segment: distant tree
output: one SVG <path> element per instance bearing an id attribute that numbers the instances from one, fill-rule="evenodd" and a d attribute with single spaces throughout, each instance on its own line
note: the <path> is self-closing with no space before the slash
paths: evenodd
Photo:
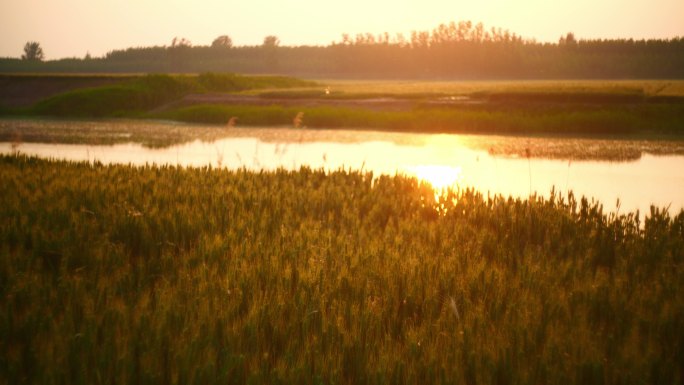
<path id="1" fill-rule="evenodd" d="M 232 48 L 233 45 L 232 40 L 229 36 L 225 35 L 222 35 L 213 40 L 212 44 L 211 45 L 212 48 Z"/>
<path id="2" fill-rule="evenodd" d="M 264 60 L 265 69 L 269 71 L 275 71 L 279 67 L 278 52 L 277 48 L 280 43 L 279 39 L 276 36 L 270 35 L 265 37 L 263 43 L 262 48 L 262 52 Z"/>
<path id="3" fill-rule="evenodd" d="M 347 46 L 352 44 L 352 41 L 349 35 L 350 34 L 344 33 L 342 35 L 342 40 L 341 44 Z"/>
<path id="4" fill-rule="evenodd" d="M 412 30 L 411 35 L 411 46 L 414 48 L 428 48 L 429 44 L 430 36 L 429 32 L 425 31 L 421 31 L 417 32 Z"/>
<path id="5" fill-rule="evenodd" d="M 570 32 L 569 32 L 565 35 L 567 36 L 562 36 L 559 40 L 559 45 L 572 45 L 577 44 L 576 37 L 575 39 L 574 33 Z"/>
<path id="6" fill-rule="evenodd" d="M 387 34 L 343 34 L 341 43 L 334 42 L 330 47 L 285 47 L 275 36 L 264 38 L 264 46 L 234 46 L 230 49 L 210 49 L 211 40 L 205 47 L 188 47 L 190 42 L 185 39 L 176 38 L 172 46 L 131 48 L 109 52 L 102 57 L 93 56 L 91 62 L 75 63 L 76 69 L 109 71 L 113 68 L 135 72 L 246 72 L 294 74 L 310 73 L 322 76 L 355 75 L 386 77 L 501 78 L 608 78 L 651 77 L 684 79 L 684 38 L 637 40 L 628 39 L 596 40 L 579 39 L 578 35 L 564 33 L 553 43 L 540 43 L 530 39 L 524 39 L 512 32 L 466 21 L 445 23 L 432 30 L 418 31 L 388 39 Z M 12 71 L 11 62 L 0 60 L 0 71 Z M 47 69 L 55 69 L 63 64 L 57 62 L 38 66 Z M 28 54 L 25 59 L 37 57 L 42 55 Z"/>
<path id="7" fill-rule="evenodd" d="M 485 33 L 483 24 L 482 23 L 478 23 L 475 27 L 471 33 L 471 40 L 479 43 L 483 41 L 485 37 Z"/>
<path id="8" fill-rule="evenodd" d="M 397 33 L 395 37 L 395 42 L 399 47 L 403 48 L 407 46 L 407 41 L 405 37 L 402 33 Z"/>
<path id="9" fill-rule="evenodd" d="M 174 38 L 172 41 L 171 47 L 173 48 L 180 47 L 191 47 L 191 43 L 188 39 L 175 37 Z"/>
<path id="10" fill-rule="evenodd" d="M 264 48 L 274 48 L 279 46 L 280 42 L 280 41 L 277 37 L 273 35 L 269 35 L 264 38 L 263 45 Z"/>
<path id="11" fill-rule="evenodd" d="M 44 59 L 44 55 L 43 51 L 38 42 L 30 41 L 25 44 L 24 49 L 24 53 L 22 56 L 22 60 L 38 61 L 42 61 Z"/>

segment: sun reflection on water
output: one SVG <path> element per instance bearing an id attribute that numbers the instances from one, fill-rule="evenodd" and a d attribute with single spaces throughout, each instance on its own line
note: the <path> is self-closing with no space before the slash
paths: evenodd
<path id="1" fill-rule="evenodd" d="M 455 167 L 442 165 L 419 165 L 411 168 L 410 172 L 415 175 L 418 179 L 430 183 L 435 190 L 443 190 L 449 187 L 455 187 L 461 178 L 462 174 L 462 170 L 460 166 Z"/>
<path id="2" fill-rule="evenodd" d="M 20 153 L 32 156 L 77 161 L 100 162 L 104 164 L 175 165 L 191 167 L 218 166 L 230 169 L 247 169 L 252 171 L 297 170 L 304 166 L 329 170 L 350 169 L 372 172 L 374 176 L 401 174 L 416 178 L 433 189 L 437 206 L 454 207 L 453 200 L 461 189 L 471 188 L 483 193 L 525 199 L 533 192 L 545 196 L 552 188 L 563 193 L 571 191 L 577 196 L 594 197 L 610 208 L 619 197 L 622 211 L 639 209 L 641 214 L 649 212 L 652 204 L 658 207 L 670 206 L 670 213 L 683 208 L 684 175 L 683 156 L 676 155 L 655 155 L 655 147 L 660 151 L 668 142 L 620 141 L 619 145 L 612 141 L 588 139 L 575 140 L 539 138 L 410 134 L 341 130 L 309 130 L 260 127 L 256 128 L 232 128 L 225 138 L 213 142 L 198 140 L 170 147 L 149 148 L 135 143 L 108 145 L 36 143 L 24 142 L 18 145 L 6 142 L 0 143 L 0 154 Z M 150 123 L 159 131 L 195 129 L 186 125 L 129 121 L 81 122 L 64 121 L 46 122 L 8 120 L 0 123 L 0 128 L 15 127 L 27 130 L 36 125 L 38 130 L 53 129 L 58 131 L 68 126 L 69 130 L 102 131 L 150 130 Z M 610 158 L 594 160 L 575 159 L 577 148 L 607 150 L 614 147 L 623 151 L 624 145 L 641 153 L 637 160 L 626 162 L 607 162 Z M 531 147 L 534 154 L 558 147 L 572 160 L 502 156 L 509 150 L 489 151 L 485 149 L 518 149 Z M 427 195 L 425 205 L 432 203 Z"/>

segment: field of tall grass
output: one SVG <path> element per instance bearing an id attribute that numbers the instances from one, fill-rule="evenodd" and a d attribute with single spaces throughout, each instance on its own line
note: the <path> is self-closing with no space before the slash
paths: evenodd
<path id="1" fill-rule="evenodd" d="M 584 198 L 554 194 L 522 200 L 485 196 L 471 190 L 437 192 L 414 179 L 342 170 L 329 173 L 304 168 L 298 171 L 253 172 L 201 168 L 106 166 L 99 164 L 54 162 L 19 156 L 1 156 L 0 161 L 0 345 L 0 383 L 82 384 L 224 383 L 381 384 L 443 383 L 448 384 L 683 384 L 684 378 L 684 215 L 653 208 L 642 223 L 636 213 L 605 214 L 600 205 Z"/>

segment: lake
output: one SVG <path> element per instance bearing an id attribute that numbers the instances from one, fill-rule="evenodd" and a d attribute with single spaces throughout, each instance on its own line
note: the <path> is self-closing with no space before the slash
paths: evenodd
<path id="1" fill-rule="evenodd" d="M 573 191 L 576 196 L 582 195 L 601 201 L 606 211 L 648 211 L 651 205 L 669 208 L 671 215 L 684 208 L 684 155 L 656 155 L 645 152 L 632 153 L 623 160 L 598 160 L 561 152 L 548 158 L 538 156 L 537 152 L 554 146 L 601 151 L 615 150 L 614 141 L 584 139 L 534 138 L 440 134 L 406 134 L 371 131 L 294 129 L 286 128 L 232 128 L 226 137 L 213 141 L 195 141 L 163 148 L 150 148 L 134 143 L 103 145 L 36 143 L 0 143 L 0 153 L 6 154 L 15 152 L 47 158 L 81 161 L 97 161 L 107 164 L 167 164 L 185 166 L 206 166 L 260 170 L 288 169 L 295 170 L 303 166 L 336 170 L 341 168 L 371 171 L 375 174 L 404 174 L 424 180 L 439 188 L 475 188 L 485 193 L 525 198 L 534 193 L 548 196 L 552 188 L 561 193 Z M 498 152 L 504 146 L 528 146 L 523 154 Z M 642 145 L 624 141 L 619 145 L 640 149 Z"/>

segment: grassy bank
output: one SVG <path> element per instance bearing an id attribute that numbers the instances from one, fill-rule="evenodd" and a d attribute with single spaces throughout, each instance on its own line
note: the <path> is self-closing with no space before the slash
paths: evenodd
<path id="1" fill-rule="evenodd" d="M 82 88 L 91 88 L 117 84 L 131 81 L 142 76 L 138 74 L 127 74 L 123 75 L 105 74 L 91 75 L 81 74 L 77 75 L 73 74 L 14 74 L 0 73 L 0 106 L 15 108 L 29 107 L 46 98 L 57 94 Z"/>
<path id="2" fill-rule="evenodd" d="M 314 82 L 279 76 L 244 76 L 229 74 L 216 74 L 208 73 L 195 76 L 148 75 L 136 77 L 110 85 L 72 90 L 48 97 L 31 107 L 11 110 L 7 108 L 5 112 L 38 116 L 77 117 L 134 117 L 142 113 L 183 97 L 191 93 L 218 92 L 237 92 L 245 90 L 313 86 Z"/>
<path id="3" fill-rule="evenodd" d="M 570 94 L 574 95 L 583 94 L 635 95 L 656 96 L 684 96 L 684 80 L 539 80 L 449 81 L 371 80 L 361 81 L 328 79 L 319 81 L 328 86 L 331 93 L 348 94 L 422 95 L 427 94 L 456 95 L 520 94 Z"/>
<path id="4" fill-rule="evenodd" d="M 253 173 L 245 171 L 88 165 L 4 156 L 0 158 L 0 287 L 0 377 L 11 383 L 183 383 L 328 383 L 332 384 L 407 383 L 683 384 L 684 380 L 684 213 L 673 217 L 655 208 L 640 225 L 637 215 L 606 216 L 597 205 L 572 197 L 533 198 L 528 201 L 484 197 L 473 191 L 448 192 L 436 203 L 431 188 L 404 177 L 379 177 L 357 172 L 284 171 Z"/>
<path id="5" fill-rule="evenodd" d="M 49 97 L 30 107 L 0 107 L 0 115 L 15 116 L 73 118 L 149 118 L 224 125 L 234 117 L 238 118 L 237 124 L 247 126 L 272 125 L 290 125 L 300 112 L 304 114 L 302 125 L 313 128 L 353 128 L 413 132 L 513 134 L 520 135 L 554 134 L 579 136 L 594 135 L 684 138 L 684 81 L 548 82 L 375 82 L 358 83 L 332 82 L 319 83 L 291 78 L 272 76 L 247 76 L 208 73 L 195 76 L 183 75 L 151 75 L 122 78 L 115 84 L 72 90 Z"/>
<path id="6" fill-rule="evenodd" d="M 150 117 L 197 123 L 224 124 L 235 116 L 239 125 L 253 126 L 264 125 L 292 125 L 294 117 L 303 112 L 301 125 L 314 128 L 368 128 L 404 132 L 437 133 L 541 134 L 667 136 L 679 137 L 684 136 L 684 103 L 664 104 L 581 106 L 497 105 L 463 106 L 445 108 L 433 107 L 418 107 L 408 111 L 380 111 L 369 109 L 321 106 L 317 107 L 304 107 L 225 105 L 197 105 L 146 115 Z"/>

